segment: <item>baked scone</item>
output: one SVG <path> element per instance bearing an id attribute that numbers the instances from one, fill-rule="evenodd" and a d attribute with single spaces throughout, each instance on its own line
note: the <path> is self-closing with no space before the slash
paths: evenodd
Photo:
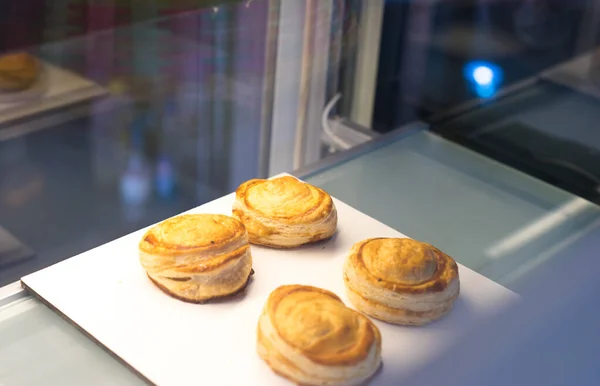
<path id="1" fill-rule="evenodd" d="M 321 189 L 290 176 L 286 176 L 268 180 L 258 179 L 250 180 L 240 185 L 236 191 L 236 197 L 233 207 L 233 215 L 242 221 L 248 231 L 251 243 L 273 247 L 284 248 L 289 248 L 326 239 L 330 237 L 335 233 L 337 225 L 337 212 L 331 196 Z"/>
<path id="2" fill-rule="evenodd" d="M 257 349 L 260 356 L 276 373 L 298 384 L 305 385 L 361 385 L 374 375 L 381 363 L 381 336 L 377 327 L 365 316 L 345 306 L 338 296 L 326 290 L 310 286 L 296 285 L 284 285 L 271 292 L 258 322 Z"/>
<path id="3" fill-rule="evenodd" d="M 453 259 L 431 245 L 408 238 L 374 238 L 361 241 L 353 246 L 344 266 L 344 279 L 349 298 L 356 308 L 368 315 L 387 322 L 404 325 L 423 325 L 440 318 L 450 311 L 460 289 L 458 267 Z"/>
<path id="4" fill-rule="evenodd" d="M 13 53 L 0 56 L 0 90 L 7 91 L 20 91 L 31 87 L 38 77 L 40 73 L 41 68 L 39 60 L 35 57 L 27 53 L 19 52 L 21 53 Z"/>
<path id="5" fill-rule="evenodd" d="M 233 217 L 214 214 L 187 214 L 171 218 L 153 227 L 146 232 L 139 244 L 139 253 L 140 261 L 148 276 L 161 290 L 175 298 L 185 301 L 199 303 L 233 294 L 243 289 L 246 285 L 252 272 L 252 261 L 248 236 L 243 224 Z"/>

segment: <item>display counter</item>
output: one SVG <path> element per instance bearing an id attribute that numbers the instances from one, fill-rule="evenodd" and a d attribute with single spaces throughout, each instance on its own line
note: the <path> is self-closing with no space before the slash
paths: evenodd
<path id="1" fill-rule="evenodd" d="M 454 144 L 428 131 L 423 124 L 415 123 L 347 152 L 325 160 L 311 168 L 295 173 L 301 178 L 328 191 L 334 196 L 376 219 L 414 238 L 432 243 L 455 257 L 457 261 L 512 290 L 526 296 L 522 291 L 530 276 L 548 265 L 568 258 L 583 242 L 600 233 L 600 208 L 588 202 Z M 51 384 L 62 385 L 122 385 L 144 384 L 143 380 L 51 310 L 22 290 L 17 282 L 0 289 L 0 378 L 2 385 Z"/>

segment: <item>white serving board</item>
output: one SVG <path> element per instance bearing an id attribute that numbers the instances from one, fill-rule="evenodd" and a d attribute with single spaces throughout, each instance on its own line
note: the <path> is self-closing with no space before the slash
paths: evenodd
<path id="1" fill-rule="evenodd" d="M 153 383 L 160 385 L 291 385 L 288 381 L 274 374 L 256 353 L 255 345 L 257 321 L 269 293 L 280 285 L 297 283 L 318 286 L 335 292 L 349 305 L 344 290 L 342 267 L 347 253 L 355 242 L 372 237 L 403 237 L 400 233 L 335 199 L 339 217 L 338 233 L 329 241 L 293 250 L 277 250 L 253 246 L 252 251 L 255 274 L 245 293 L 227 301 L 199 305 L 181 302 L 164 294 L 149 281 L 138 260 L 137 245 L 145 230 L 141 230 L 22 278 L 24 285 Z M 451 313 L 443 319 L 425 327 L 400 327 L 376 321 L 383 337 L 383 368 L 370 385 L 396 385 L 417 370 L 428 364 L 479 321 L 492 315 L 518 298 L 513 292 L 459 264 L 461 292 Z M 235 195 L 231 194 L 187 212 L 230 214 Z"/>

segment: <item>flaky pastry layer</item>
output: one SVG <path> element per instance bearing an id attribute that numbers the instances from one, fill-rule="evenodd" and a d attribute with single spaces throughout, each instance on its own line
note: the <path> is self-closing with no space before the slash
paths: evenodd
<path id="1" fill-rule="evenodd" d="M 379 238 L 364 240 L 354 245 L 344 266 L 344 278 L 349 298 L 356 308 L 368 315 L 391 323 L 407 325 L 423 325 L 440 318 L 449 312 L 460 291 L 458 267 L 455 261 L 447 255 L 430 245 L 410 239 L 389 239 Z M 428 266 L 434 262 L 433 270 Z"/>
<path id="2" fill-rule="evenodd" d="M 241 221 L 248 231 L 251 243 L 273 247 L 289 248 L 330 238 L 335 233 L 337 226 L 337 213 L 331 197 L 327 193 L 320 189 L 290 176 L 285 176 L 269 180 L 254 179 L 241 184 L 236 191 L 236 197 L 233 207 L 233 215 Z"/>
<path id="3" fill-rule="evenodd" d="M 229 216 L 206 214 L 177 216 L 157 225 L 146 232 L 139 245 L 139 255 L 141 264 L 152 281 L 164 291 L 179 299 L 194 302 L 200 302 L 233 294 L 245 286 L 252 271 L 252 260 L 247 232 L 239 221 Z"/>
<path id="4" fill-rule="evenodd" d="M 395 308 L 389 307 L 383 304 L 369 299 L 362 296 L 350 288 L 347 288 L 347 295 L 353 305 L 362 312 L 377 319 L 390 323 L 404 325 L 421 326 L 442 318 L 445 315 L 452 309 L 453 303 L 458 295 L 456 291 L 454 296 L 431 305 L 428 309 L 418 311 L 408 308 Z"/>
<path id="5" fill-rule="evenodd" d="M 357 312 L 346 307 L 336 295 L 328 291 L 313 287 L 297 285 L 286 285 L 278 288 L 270 295 L 258 323 L 257 342 L 257 350 L 262 359 L 277 373 L 296 383 L 304 385 L 361 385 L 375 374 L 381 363 L 381 336 L 378 329 L 369 319 Z"/>

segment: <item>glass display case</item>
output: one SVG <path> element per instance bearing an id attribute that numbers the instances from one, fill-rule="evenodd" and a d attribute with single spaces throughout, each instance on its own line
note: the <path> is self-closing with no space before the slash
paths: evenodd
<path id="1" fill-rule="evenodd" d="M 598 286 L 592 272 L 597 272 L 600 228 L 597 114 L 599 105 L 597 31 L 600 6 L 592 1 L 403 1 L 377 0 L 117 1 L 9 1 L 0 15 L 0 353 L 0 385 L 143 385 L 149 380 L 50 305 L 21 288 L 19 278 L 231 193 L 244 181 L 289 172 L 395 230 L 436 246 L 467 268 L 519 295 L 520 303 L 481 324 L 436 360 L 410 378 L 413 384 L 540 384 L 576 379 L 578 385 L 595 385 L 600 375 L 591 358 L 597 358 Z M 585 319 L 579 330 L 571 327 L 573 314 Z M 454 368 L 455 380 L 442 377 Z M 548 339 L 562 331 L 561 339 Z"/>

